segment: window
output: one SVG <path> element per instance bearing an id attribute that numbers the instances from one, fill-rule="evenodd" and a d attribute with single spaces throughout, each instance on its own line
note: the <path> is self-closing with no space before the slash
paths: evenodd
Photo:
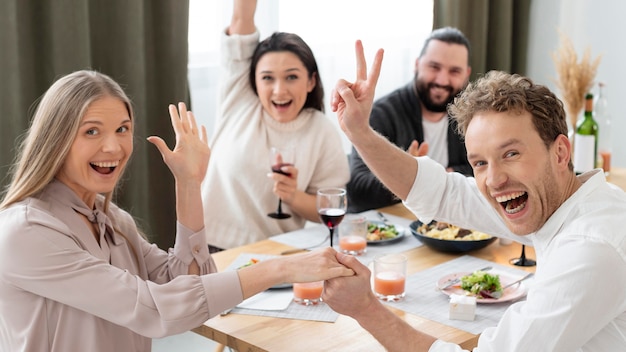
<path id="1" fill-rule="evenodd" d="M 432 28 L 433 0 L 323 0 L 311 1 L 309 8 L 304 8 L 302 1 L 284 0 L 260 0 L 257 6 L 256 22 L 263 39 L 275 31 L 294 32 L 301 36 L 312 49 L 316 57 L 325 91 L 326 114 L 336 124 L 336 118 L 329 108 L 330 92 L 339 78 L 353 80 L 355 76 L 354 41 L 361 38 L 365 48 L 366 58 L 370 64 L 376 49 L 381 48 L 386 50 L 376 94 L 381 96 L 409 82 L 413 76 L 414 63 L 425 40 Z M 225 1 L 190 0 L 189 47 L 189 78 L 191 86 L 192 106 L 197 117 L 211 134 L 217 110 L 217 93 L 219 78 L 219 34 L 229 25 L 233 3 Z M 350 149 L 350 143 L 345 138 L 344 145 L 347 153 Z"/>

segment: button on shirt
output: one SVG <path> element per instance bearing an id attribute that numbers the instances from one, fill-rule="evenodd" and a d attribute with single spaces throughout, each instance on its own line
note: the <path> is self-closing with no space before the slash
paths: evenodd
<path id="1" fill-rule="evenodd" d="M 440 165 L 426 157 L 417 160 L 420 170 L 405 204 L 425 223 L 434 218 L 502 237 L 506 237 L 534 246 L 538 264 L 534 283 L 529 290 L 526 301 L 516 303 L 508 308 L 497 327 L 488 328 L 481 334 L 475 351 L 626 351 L 626 195 L 622 190 L 606 182 L 604 174 L 596 170 L 578 176 L 583 185 L 556 210 L 540 230 L 527 236 L 517 236 L 510 232 L 494 209 L 488 204 L 476 186 L 474 179 L 446 172 Z M 438 340 L 429 351 L 462 351 L 461 347 Z M 429 202 L 419 202 L 426 198 Z"/>

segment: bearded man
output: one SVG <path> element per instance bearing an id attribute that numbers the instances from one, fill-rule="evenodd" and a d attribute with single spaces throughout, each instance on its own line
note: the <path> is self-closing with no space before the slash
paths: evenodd
<path id="1" fill-rule="evenodd" d="M 414 156 L 427 156 L 446 167 L 447 171 L 454 171 L 471 176 L 472 169 L 468 162 L 465 145 L 458 133 L 456 123 L 447 113 L 446 108 L 468 83 L 471 70 L 469 64 L 470 42 L 460 30 L 450 27 L 435 29 L 426 40 L 419 56 L 415 62 L 415 73 L 413 81 L 376 101 L 373 105 L 369 120 L 371 127 L 394 144 Z M 348 204 L 348 212 L 359 212 L 391 205 L 401 201 L 384 186 L 368 168 L 354 147 L 350 156 L 351 178 L 347 186 Z"/>

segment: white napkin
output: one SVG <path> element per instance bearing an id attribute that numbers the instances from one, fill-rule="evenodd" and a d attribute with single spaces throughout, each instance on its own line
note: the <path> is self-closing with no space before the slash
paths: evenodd
<path id="1" fill-rule="evenodd" d="M 262 292 L 246 299 L 237 306 L 238 308 L 242 308 L 262 310 L 285 310 L 291 302 L 293 298 L 293 290 L 289 289 L 280 289 L 278 290 L 271 290 Z"/>

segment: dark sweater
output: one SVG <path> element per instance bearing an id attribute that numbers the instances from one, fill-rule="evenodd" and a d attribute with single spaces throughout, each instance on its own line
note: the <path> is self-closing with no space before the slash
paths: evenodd
<path id="1" fill-rule="evenodd" d="M 370 121 L 371 127 L 403 150 L 407 150 L 413 140 L 417 140 L 421 144 L 424 139 L 420 101 L 414 91 L 414 81 L 396 90 L 376 101 L 373 106 Z M 391 205 L 401 201 L 392 193 L 375 177 L 353 147 L 350 157 L 350 163 L 351 179 L 347 185 L 348 205 L 348 212 L 359 212 Z M 457 125 L 453 118 L 448 117 L 449 121 L 447 142 L 448 150 L 449 164 L 445 166 L 463 174 L 473 176 L 472 170 L 467 159 L 467 154 L 464 142 L 456 131 Z"/>

